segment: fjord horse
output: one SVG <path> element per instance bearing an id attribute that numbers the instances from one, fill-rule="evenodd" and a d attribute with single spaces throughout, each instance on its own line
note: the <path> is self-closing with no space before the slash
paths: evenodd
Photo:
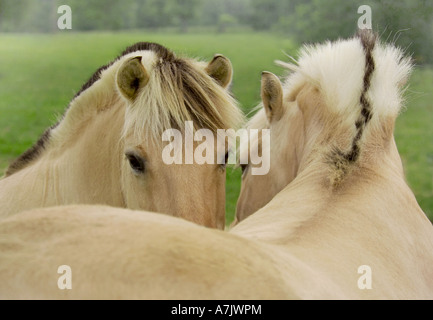
<path id="1" fill-rule="evenodd" d="M 286 65 L 293 71 L 282 84 L 276 76 L 265 72 L 262 77 L 263 108 L 250 124 L 254 128 L 270 128 L 272 142 L 261 151 L 271 153 L 271 169 L 269 177 L 251 175 L 251 163 L 245 166 L 236 224 L 230 231 L 209 229 L 175 217 L 101 206 L 72 206 L 38 209 L 0 221 L 0 298 L 79 299 L 305 299 L 433 299 L 433 227 L 419 207 L 404 179 L 403 169 L 393 137 L 394 124 L 401 107 L 401 90 L 412 67 L 399 49 L 379 42 L 371 33 L 364 32 L 353 38 L 304 48 L 296 65 Z M 70 288 L 62 288 L 63 275 L 56 272 L 62 264 L 70 267 Z"/>
<path id="2" fill-rule="evenodd" d="M 172 52 L 159 44 L 143 42 L 127 48 L 119 57 L 109 64 L 100 68 L 74 97 L 61 121 L 47 130 L 36 144 L 11 164 L 0 184 L 0 217 L 6 217 L 27 209 L 70 204 L 103 204 L 118 207 L 147 210 L 175 215 L 206 226 L 224 228 L 225 222 L 225 169 L 223 161 L 216 161 L 212 164 L 185 164 L 167 165 L 162 158 L 164 143 L 160 137 L 166 129 L 177 129 L 184 134 L 186 121 L 193 122 L 193 129 L 205 128 L 215 132 L 219 129 L 235 128 L 242 124 L 243 116 L 236 102 L 227 90 L 232 78 L 232 67 L 230 61 L 222 55 L 216 55 L 210 63 L 178 57 Z"/>

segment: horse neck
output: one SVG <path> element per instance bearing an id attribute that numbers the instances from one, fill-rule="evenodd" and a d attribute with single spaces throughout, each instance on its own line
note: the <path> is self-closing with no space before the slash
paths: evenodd
<path id="1" fill-rule="evenodd" d="M 39 157 L 26 167 L 6 178 L 0 181 L 0 200 L 3 205 L 1 216 L 9 215 L 31 208 L 79 203 L 84 204 L 105 204 L 115 206 L 124 206 L 120 183 L 120 165 L 122 150 L 120 139 L 125 110 L 124 103 L 117 99 L 112 105 L 87 117 L 83 117 L 76 123 L 61 123 L 70 119 L 65 118 L 54 131 L 46 148 Z"/>
<path id="2" fill-rule="evenodd" d="M 382 210 L 374 210 L 376 202 L 378 208 L 386 208 L 388 212 L 400 212 L 404 215 L 398 207 L 410 208 L 422 221 L 426 220 L 405 180 L 400 158 L 393 137 L 385 149 L 381 149 L 376 146 L 368 147 L 363 154 L 358 165 L 347 175 L 341 185 L 334 189 L 329 182 L 330 168 L 324 164 L 325 157 L 319 147 L 313 142 L 307 142 L 310 146 L 305 148 L 306 153 L 302 158 L 300 168 L 295 179 L 280 192 L 265 206 L 233 228 L 233 232 L 248 237 L 272 243 L 287 244 L 299 235 L 306 226 L 317 225 L 316 233 L 321 230 L 320 224 L 323 223 L 323 232 L 326 232 L 326 224 L 322 222 L 327 219 L 327 215 L 332 216 L 332 220 L 338 215 L 341 223 L 350 221 L 354 217 L 350 212 L 354 208 L 365 208 L 367 203 L 371 209 L 368 214 L 370 219 L 375 219 L 374 215 L 380 215 Z M 384 190 L 393 190 L 393 192 L 384 192 Z M 404 206 L 398 202 L 405 202 Z"/>
<path id="3" fill-rule="evenodd" d="M 231 232 L 246 238 L 252 239 L 264 245 L 284 276 L 284 280 L 292 287 L 304 288 L 306 284 L 298 279 L 307 279 L 312 288 L 305 298 L 311 297 L 311 292 L 317 293 L 326 288 L 334 288 L 326 294 L 335 294 L 340 288 L 343 296 L 360 293 L 347 288 L 347 282 L 352 281 L 358 267 L 365 264 L 374 267 L 374 271 L 378 276 L 376 285 L 386 291 L 378 292 L 378 296 L 393 295 L 395 292 L 387 292 L 387 284 L 394 279 L 400 279 L 402 288 L 418 288 L 401 294 L 411 297 L 422 295 L 422 290 L 427 290 L 431 297 L 432 272 L 430 266 L 433 262 L 433 226 L 419 206 L 412 192 L 407 185 L 402 172 L 401 161 L 393 139 L 386 150 L 377 151 L 371 150 L 370 159 L 359 159 L 365 161 L 350 173 L 338 189 L 330 189 L 326 181 L 327 175 L 319 160 L 311 161 L 292 183 L 279 193 L 264 207 L 234 227 Z M 320 283 L 325 281 L 326 285 L 317 285 L 316 280 Z"/>

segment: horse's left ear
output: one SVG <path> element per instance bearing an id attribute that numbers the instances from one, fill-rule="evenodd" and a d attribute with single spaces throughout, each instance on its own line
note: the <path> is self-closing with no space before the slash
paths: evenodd
<path id="1" fill-rule="evenodd" d="M 231 83 L 233 71 L 232 70 L 232 65 L 229 59 L 223 56 L 224 55 L 217 54 L 208 65 L 205 70 L 208 74 L 218 82 L 221 86 L 225 88 Z"/>
<path id="2" fill-rule="evenodd" d="M 261 95 L 264 108 L 269 122 L 280 119 L 283 113 L 283 91 L 282 87 L 281 82 L 277 76 L 272 73 L 264 71 L 266 72 L 262 72 L 261 87 Z"/>
<path id="3" fill-rule="evenodd" d="M 128 60 L 120 67 L 117 73 L 117 85 L 121 93 L 129 100 L 133 100 L 137 97 L 139 90 L 147 84 L 149 80 L 149 75 L 144 67 L 141 62 L 142 57 L 138 56 Z"/>

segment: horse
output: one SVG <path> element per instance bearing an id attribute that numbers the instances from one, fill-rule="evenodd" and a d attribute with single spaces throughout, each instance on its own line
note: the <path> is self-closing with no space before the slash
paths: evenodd
<path id="1" fill-rule="evenodd" d="M 0 299 L 255 299 L 433 299 L 433 228 L 404 180 L 404 172 L 393 136 L 394 125 L 403 102 L 402 93 L 412 67 L 410 60 L 395 46 L 381 43 L 374 34 L 364 31 L 352 38 L 304 47 L 296 64 L 284 64 L 292 71 L 282 84 L 279 78 L 268 72 L 263 73 L 261 90 L 262 104 L 260 111 L 250 122 L 249 127 L 270 128 L 272 141 L 261 152 L 271 152 L 270 179 L 252 175 L 253 162 L 245 165 L 237 215 L 237 224 L 226 231 L 207 228 L 176 217 L 103 206 L 70 206 L 36 209 L 0 221 Z M 68 273 L 58 272 L 60 266 L 69 266 Z M 263 193 L 264 201 L 257 190 L 272 189 Z"/>
<path id="2" fill-rule="evenodd" d="M 0 217 L 4 218 L 27 209 L 72 204 L 103 204 L 111 206 L 147 210 L 178 216 L 209 227 L 225 228 L 225 171 L 224 154 L 218 156 L 223 160 L 204 164 L 183 164 L 170 165 L 163 161 L 162 152 L 164 145 L 161 136 L 167 130 L 177 130 L 184 135 L 186 131 L 204 128 L 215 132 L 219 129 L 238 128 L 243 122 L 243 114 L 229 90 L 233 72 L 231 62 L 219 53 L 208 63 L 196 59 L 177 57 L 172 51 L 157 43 L 139 42 L 127 48 L 113 61 L 97 70 L 71 101 L 62 119 L 46 131 L 33 147 L 28 150 L 10 165 L 0 183 Z M 192 124 L 190 128 L 184 124 Z"/>
<path id="3" fill-rule="evenodd" d="M 359 298 L 433 299 L 433 273 L 430 267 L 433 262 L 433 227 L 405 180 L 404 170 L 393 135 L 396 119 L 404 105 L 403 93 L 412 69 L 412 63 L 398 47 L 382 44 L 373 32 L 365 30 L 349 41 L 328 42 L 322 45 L 303 47 L 298 64 L 277 62 L 292 73 L 282 82 L 273 73 L 263 72 L 261 93 L 263 107 L 251 120 L 247 127 L 270 129 L 273 143 L 262 148 L 270 151 L 271 167 L 268 176 L 255 176 L 251 174 L 252 163 L 242 165 L 243 174 L 241 191 L 238 199 L 236 217 L 231 232 L 244 237 L 285 246 L 303 266 L 299 268 L 288 266 L 293 272 L 290 283 L 302 298 L 332 297 Z M 369 270 L 371 283 L 369 287 L 355 280 L 365 270 Z"/>

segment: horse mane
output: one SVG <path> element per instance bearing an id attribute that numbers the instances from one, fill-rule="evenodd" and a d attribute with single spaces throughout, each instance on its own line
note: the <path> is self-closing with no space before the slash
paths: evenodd
<path id="1" fill-rule="evenodd" d="M 222 87 L 204 71 L 206 64 L 195 60 L 184 58 L 178 58 L 174 53 L 158 43 L 140 42 L 126 48 L 117 58 L 97 70 L 73 97 L 61 119 L 54 125 L 47 129 L 37 142 L 20 156 L 8 167 L 5 176 L 9 176 L 22 169 L 41 155 L 51 141 L 52 136 L 64 124 L 66 118 L 72 109 L 82 109 L 86 107 L 81 105 L 102 97 L 107 88 L 101 88 L 102 84 L 93 89 L 98 82 L 104 78 L 114 79 L 118 68 L 125 59 L 132 56 L 137 56 L 146 52 L 151 52 L 154 56 L 150 81 L 133 105 L 127 109 L 123 134 L 127 133 L 130 128 L 134 128 L 134 133 L 141 136 L 149 131 L 154 139 L 159 138 L 164 130 L 170 128 L 183 128 L 186 121 L 194 121 L 196 126 L 210 129 L 215 132 L 219 129 L 236 128 L 240 126 L 244 119 L 236 100 Z M 63 131 L 68 131 L 69 124 L 64 126 Z M 77 120 L 76 117 L 69 116 L 72 122 Z M 115 91 L 114 84 L 109 89 Z"/>
<path id="2" fill-rule="evenodd" d="M 291 63 L 276 61 L 277 64 L 289 70 L 289 74 L 283 83 L 284 92 L 292 99 L 305 84 L 310 84 L 319 90 L 326 110 L 320 110 L 321 114 L 326 114 L 328 119 L 337 119 L 332 123 L 347 129 L 351 138 L 349 149 L 342 149 L 338 146 L 330 144 L 330 149 L 325 157 L 326 161 L 332 168 L 331 186 L 338 186 L 353 164 L 357 162 L 361 153 L 366 132 L 384 127 L 391 119 L 395 120 L 400 112 L 403 100 L 404 87 L 412 69 L 412 63 L 410 57 L 405 57 L 402 50 L 390 44 L 382 44 L 375 33 L 370 30 L 359 30 L 355 36 L 347 40 L 328 41 L 322 44 L 314 45 L 305 45 L 301 50 L 298 60 Z M 256 117 L 266 117 L 264 112 Z M 259 123 L 257 118 L 253 118 L 254 123 Z M 267 124 L 262 121 L 262 126 Z M 335 132 L 335 127 L 330 130 Z"/>

